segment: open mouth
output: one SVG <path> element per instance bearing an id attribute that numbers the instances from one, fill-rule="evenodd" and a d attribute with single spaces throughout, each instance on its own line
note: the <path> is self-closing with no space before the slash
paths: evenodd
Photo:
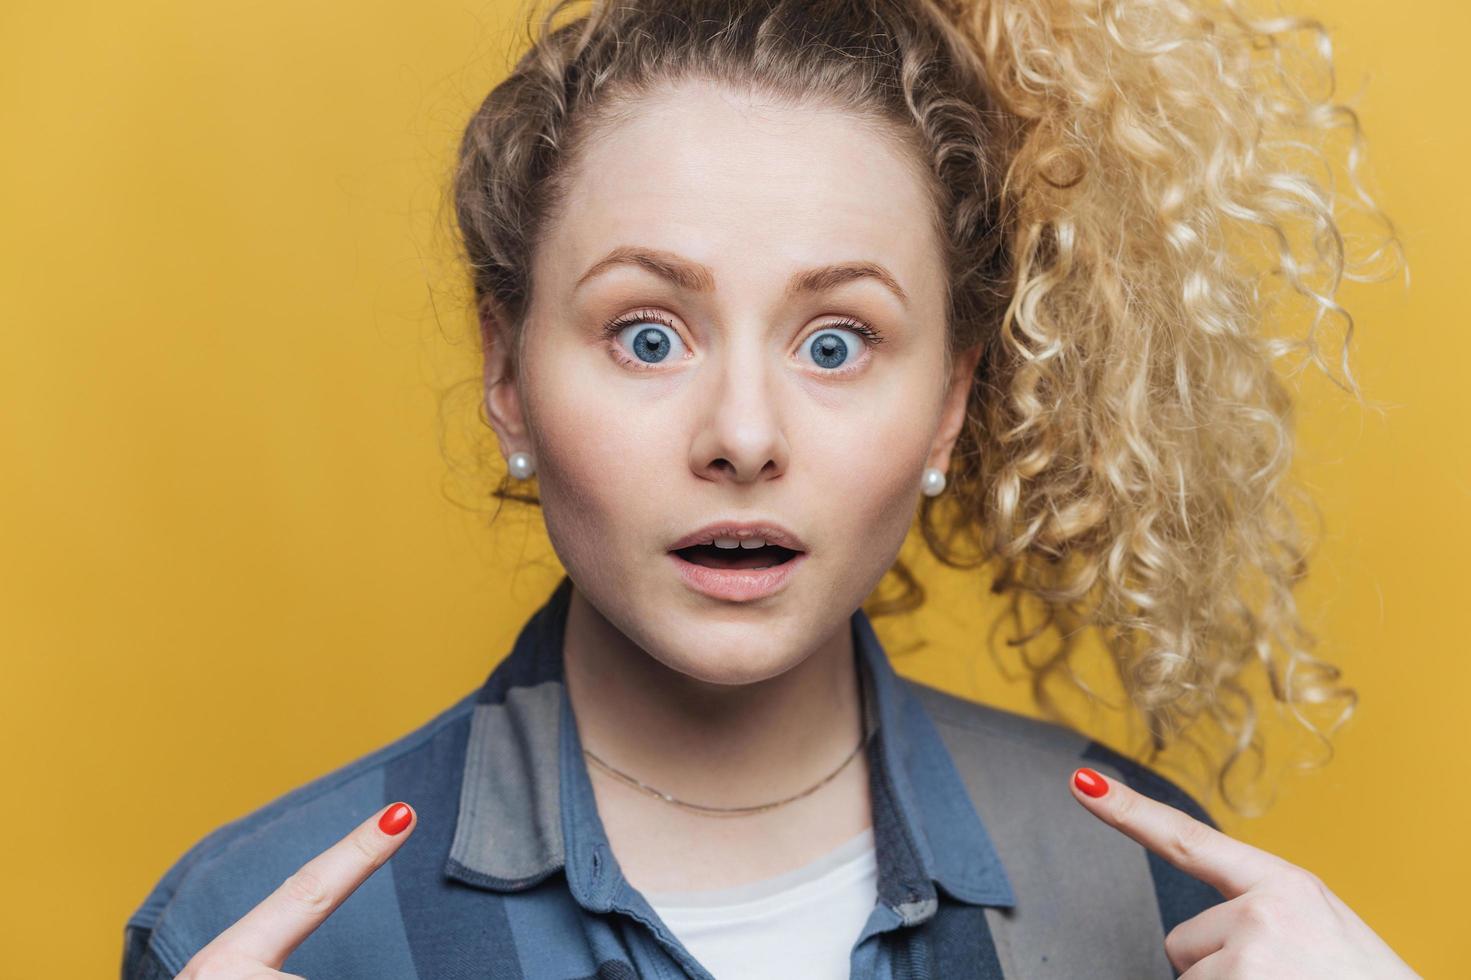
<path id="1" fill-rule="evenodd" d="M 796 551 L 767 543 L 759 548 L 718 548 L 713 545 L 697 545 L 679 549 L 672 552 L 689 562 L 706 567 L 725 569 L 759 569 L 784 564 L 800 553 Z"/>

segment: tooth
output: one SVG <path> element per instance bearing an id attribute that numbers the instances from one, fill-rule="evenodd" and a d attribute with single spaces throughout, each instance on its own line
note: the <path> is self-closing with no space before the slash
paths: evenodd
<path id="1" fill-rule="evenodd" d="M 731 537 L 716 537 L 713 543 L 715 547 L 725 549 L 735 549 L 740 547 L 739 539 Z"/>
<path id="2" fill-rule="evenodd" d="M 744 539 L 740 546 L 745 549 L 754 549 L 764 547 L 765 541 L 760 538 Z"/>

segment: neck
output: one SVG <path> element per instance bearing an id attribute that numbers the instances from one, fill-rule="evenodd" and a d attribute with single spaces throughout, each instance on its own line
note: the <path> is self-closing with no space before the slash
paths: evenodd
<path id="1" fill-rule="evenodd" d="M 789 670 L 754 683 L 729 685 L 707 682 L 668 667 L 626 637 L 573 588 L 563 641 L 566 682 L 582 744 L 613 766 L 678 799 L 709 806 L 741 806 L 759 804 L 800 792 L 832 771 L 852 751 L 862 733 L 862 714 L 851 632 L 847 623 Z"/>

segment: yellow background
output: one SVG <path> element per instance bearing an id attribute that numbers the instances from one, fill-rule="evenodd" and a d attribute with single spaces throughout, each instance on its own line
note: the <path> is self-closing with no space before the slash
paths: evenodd
<path id="1" fill-rule="evenodd" d="M 438 443 L 438 392 L 475 370 L 458 274 L 448 257 L 439 198 L 459 127 L 500 73 L 514 44 L 509 3 L 64 3 L 10 0 L 0 13 L 0 565 L 0 715 L 6 820 L 0 906 L 7 976 L 115 976 L 124 920 L 172 861 L 208 831 L 405 733 L 481 682 L 560 574 L 540 529 L 508 512 L 496 526 L 448 501 L 473 494 L 475 477 L 448 471 Z M 1391 407 L 1368 414 L 1321 380 L 1302 384 L 1300 474 L 1318 494 L 1328 527 L 1300 601 L 1307 620 L 1363 698 L 1329 768 L 1285 778 L 1269 815 L 1248 822 L 1211 803 L 1227 832 L 1315 871 L 1424 976 L 1465 975 L 1466 781 L 1456 748 L 1471 669 L 1463 638 L 1471 477 L 1464 387 L 1471 346 L 1466 324 L 1469 7 L 1455 0 L 1318 2 L 1340 57 L 1340 92 L 1360 90 L 1375 187 L 1404 232 L 1414 283 L 1348 288 L 1344 298 L 1359 320 L 1354 364 L 1369 396 Z M 997 608 L 976 603 L 974 582 L 935 570 L 933 603 L 909 625 L 879 620 L 886 643 L 923 635 L 932 645 L 895 659 L 902 673 L 1029 714 L 1025 688 L 972 650 Z M 1124 731 L 1104 716 L 1095 732 L 1126 749 Z"/>

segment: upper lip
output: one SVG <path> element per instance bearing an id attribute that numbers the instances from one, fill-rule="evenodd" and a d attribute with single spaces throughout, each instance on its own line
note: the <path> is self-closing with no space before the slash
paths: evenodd
<path id="1" fill-rule="evenodd" d="M 774 522 L 766 521 L 717 521 L 709 524 L 684 536 L 670 546 L 668 550 L 673 551 L 697 545 L 713 543 L 714 539 L 722 537 L 742 539 L 760 538 L 768 544 L 796 551 L 806 551 L 805 545 L 795 533 Z"/>

